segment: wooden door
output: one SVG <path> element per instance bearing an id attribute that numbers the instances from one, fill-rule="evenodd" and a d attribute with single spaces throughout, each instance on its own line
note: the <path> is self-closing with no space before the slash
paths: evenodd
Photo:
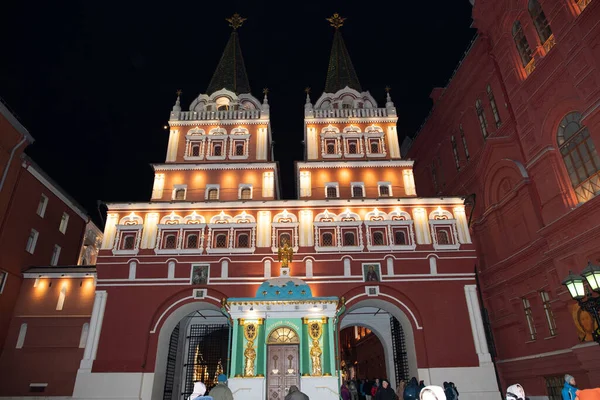
<path id="1" fill-rule="evenodd" d="M 295 385 L 300 388 L 299 359 L 299 349 L 298 345 L 268 345 L 267 370 L 267 400 L 283 400 L 287 394 L 290 386 Z"/>

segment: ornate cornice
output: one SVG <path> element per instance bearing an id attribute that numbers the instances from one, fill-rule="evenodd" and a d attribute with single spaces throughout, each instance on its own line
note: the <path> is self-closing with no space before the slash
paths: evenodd
<path id="1" fill-rule="evenodd" d="M 302 168 L 312 169 L 331 168 L 341 168 L 345 167 L 358 168 L 387 167 L 413 167 L 414 161 L 410 160 L 389 160 L 385 161 L 377 160 L 371 161 L 315 161 L 297 162 L 297 169 Z"/>
<path id="2" fill-rule="evenodd" d="M 277 163 L 256 163 L 222 163 L 214 164 L 212 163 L 208 164 L 184 163 L 162 164 L 151 164 L 155 171 L 185 170 L 239 170 L 252 169 L 257 170 L 268 169 L 277 170 Z"/>

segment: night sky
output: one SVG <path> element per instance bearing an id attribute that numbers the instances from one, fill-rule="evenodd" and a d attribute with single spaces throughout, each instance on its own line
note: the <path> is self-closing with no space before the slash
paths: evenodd
<path id="1" fill-rule="evenodd" d="M 371 92 L 381 108 L 385 103 L 384 87 L 388 84 L 399 115 L 398 130 L 401 140 L 416 133 L 429 112 L 432 104 L 429 95 L 433 87 L 445 86 L 475 33 L 471 27 L 471 7 L 468 0 L 416 2 L 402 1 L 298 1 L 282 3 L 274 1 L 114 2 L 64 1 L 58 9 L 53 2 L 4 1 L 0 18 L 0 94 L 37 141 L 26 151 L 57 183 L 86 208 L 96 223 L 100 223 L 96 200 L 110 202 L 149 201 L 154 174 L 149 164 L 164 162 L 168 136 L 164 129 L 178 89 L 182 89 L 182 108 L 187 111 L 192 100 L 205 91 L 231 32 L 225 19 L 236 12 L 248 18 L 238 32 L 253 95 L 262 100 L 262 89 L 268 86 L 275 155 L 280 164 L 283 198 L 295 198 L 293 162 L 302 158 L 304 87 L 311 87 L 313 104 L 321 94 L 324 86 L 334 30 L 325 19 L 335 12 L 346 18 L 342 33 L 363 89 Z"/>

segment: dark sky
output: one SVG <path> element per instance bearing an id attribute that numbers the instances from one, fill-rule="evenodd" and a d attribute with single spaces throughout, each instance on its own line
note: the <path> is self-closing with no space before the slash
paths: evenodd
<path id="1" fill-rule="evenodd" d="M 302 159 L 304 87 L 311 86 L 313 102 L 322 94 L 334 30 L 325 19 L 336 12 L 347 18 L 342 33 L 363 89 L 370 91 L 382 108 L 385 102 L 384 86 L 388 85 L 399 114 L 398 129 L 401 138 L 414 135 L 431 109 L 430 91 L 433 87 L 445 85 L 475 33 L 470 27 L 471 7 L 468 0 L 402 1 L 269 1 L 117 2 L 65 1 L 58 7 L 52 2 L 4 1 L 0 18 L 0 95 L 14 111 L 37 141 L 26 152 L 99 222 L 96 201 L 148 201 L 154 179 L 150 163 L 164 162 L 168 133 L 164 129 L 178 89 L 183 89 L 182 105 L 185 110 L 194 98 L 205 91 L 230 34 L 230 29 L 224 19 L 237 12 L 248 19 L 240 30 L 240 41 L 253 94 L 262 100 L 262 88 L 268 87 L 275 152 L 282 174 L 283 198 L 295 198 L 293 161 Z"/>

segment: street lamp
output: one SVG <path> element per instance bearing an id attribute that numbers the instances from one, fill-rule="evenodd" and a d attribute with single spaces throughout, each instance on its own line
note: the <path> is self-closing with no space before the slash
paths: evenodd
<path id="1" fill-rule="evenodd" d="M 589 313 L 593 316 L 594 320 L 592 327 L 592 335 L 594 340 L 600 345 L 600 328 L 596 328 L 600 325 L 600 296 L 594 296 L 592 292 L 600 293 L 600 266 L 593 265 L 589 262 L 582 272 L 581 276 L 573 274 L 571 271 L 562 283 L 567 287 L 572 298 L 577 301 L 581 309 Z M 585 281 L 591 290 L 585 291 Z"/>

